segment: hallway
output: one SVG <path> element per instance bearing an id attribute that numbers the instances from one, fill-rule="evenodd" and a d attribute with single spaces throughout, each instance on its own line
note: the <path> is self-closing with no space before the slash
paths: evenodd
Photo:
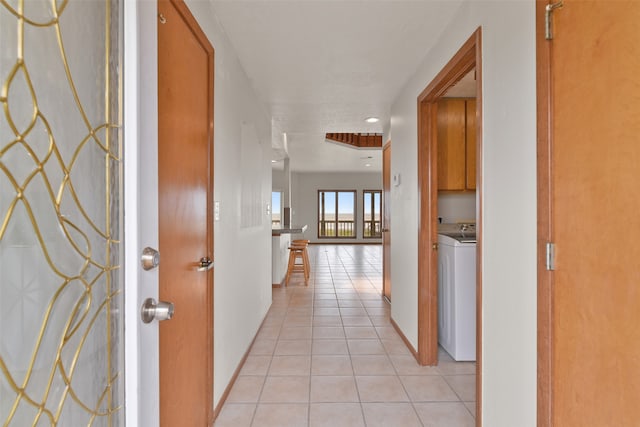
<path id="1" fill-rule="evenodd" d="M 420 367 L 390 322 L 390 306 L 380 297 L 382 285 L 382 246 L 378 245 L 309 245 L 312 269 L 309 287 L 305 287 L 300 275 L 295 275 L 287 288 L 273 288 L 273 304 L 257 336 L 250 353 L 215 423 L 215 427 L 360 426 L 434 426 L 453 427 L 474 425 L 475 395 L 475 363 L 457 363 L 441 350 L 438 367 Z"/>

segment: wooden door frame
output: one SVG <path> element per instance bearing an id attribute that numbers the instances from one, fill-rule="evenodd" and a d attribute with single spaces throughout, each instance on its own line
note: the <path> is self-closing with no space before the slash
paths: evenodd
<path id="1" fill-rule="evenodd" d="M 208 78 L 207 89 L 208 95 L 207 116 L 209 120 L 207 132 L 208 167 L 207 212 L 207 248 L 210 258 L 214 259 L 213 209 L 214 165 L 214 94 L 215 50 L 206 35 L 189 9 L 184 0 L 169 0 L 186 23 L 202 47 L 207 52 L 208 72 Z M 207 272 L 206 309 L 206 320 L 207 350 L 208 368 L 206 372 L 208 388 L 206 397 L 209 404 L 207 408 L 207 424 L 212 426 L 215 418 L 214 410 L 213 393 L 214 384 L 213 380 L 214 376 L 214 279 L 213 269 Z"/>
<path id="2" fill-rule="evenodd" d="M 553 282 L 553 273 L 546 269 L 546 242 L 552 242 L 552 194 L 551 181 L 552 173 L 551 154 L 552 142 L 551 69 L 551 44 L 545 38 L 545 8 L 550 0 L 536 0 L 536 55 L 537 105 L 537 292 L 537 422 L 539 427 L 551 426 L 553 410 L 552 397 L 553 361 L 552 357 L 553 345 L 552 338 L 553 320 L 553 301 L 551 289 Z"/>
<path id="3" fill-rule="evenodd" d="M 382 217 L 383 221 L 382 228 L 383 239 L 382 243 L 383 247 L 383 283 L 382 296 L 390 299 L 387 295 L 388 291 L 387 287 L 390 283 L 390 275 L 387 281 L 387 266 L 386 257 L 390 257 L 390 253 L 386 253 L 387 249 L 386 240 L 390 238 L 390 232 L 389 225 L 384 220 L 385 216 L 385 212 L 389 202 L 385 196 L 384 198 L 385 191 L 384 184 L 385 176 L 388 175 L 389 183 L 390 185 L 390 164 L 388 169 L 385 166 L 384 157 L 387 149 L 391 150 L 391 140 L 388 140 L 383 147 L 383 199 Z"/>
<path id="4" fill-rule="evenodd" d="M 482 308 L 482 148 L 482 74 L 481 28 L 479 27 L 417 98 L 418 125 L 418 177 L 419 199 L 418 260 L 418 362 L 422 365 L 435 365 L 438 361 L 438 306 L 437 253 L 432 249 L 437 243 L 437 121 L 437 101 L 450 88 L 475 67 L 476 71 L 476 95 L 477 99 L 476 120 L 476 130 L 477 142 L 476 149 L 477 175 L 476 190 L 476 221 L 480 225 L 477 230 L 476 265 L 476 424 L 481 426 Z"/>

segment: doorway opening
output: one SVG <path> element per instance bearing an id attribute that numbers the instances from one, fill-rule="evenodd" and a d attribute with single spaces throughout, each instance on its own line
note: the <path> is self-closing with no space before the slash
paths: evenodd
<path id="1" fill-rule="evenodd" d="M 482 325 L 481 321 L 482 283 L 481 269 L 482 249 L 482 156 L 482 97 L 481 30 L 479 27 L 418 97 L 418 181 L 420 197 L 420 208 L 418 254 L 418 362 L 423 365 L 436 365 L 438 360 L 438 175 L 438 104 L 451 88 L 475 69 L 475 162 L 476 166 L 475 175 L 471 174 L 471 178 L 475 178 L 475 219 L 478 225 L 476 232 L 476 359 L 476 420 L 481 420 L 481 371 Z"/>

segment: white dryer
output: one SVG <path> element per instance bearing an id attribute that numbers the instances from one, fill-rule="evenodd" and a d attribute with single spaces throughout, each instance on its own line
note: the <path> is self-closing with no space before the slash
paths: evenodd
<path id="1" fill-rule="evenodd" d="M 475 361 L 476 357 L 476 246 L 475 239 L 456 238 L 441 234 L 438 237 L 438 320 L 439 344 L 457 361 Z"/>

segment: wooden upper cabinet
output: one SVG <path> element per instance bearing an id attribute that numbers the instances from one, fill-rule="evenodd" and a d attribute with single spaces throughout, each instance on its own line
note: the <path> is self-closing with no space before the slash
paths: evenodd
<path id="1" fill-rule="evenodd" d="M 444 98 L 438 101 L 437 116 L 438 166 L 438 189 L 445 191 L 456 191 L 475 190 L 476 183 L 475 122 L 475 99 Z"/>
<path id="2" fill-rule="evenodd" d="M 465 100 L 461 99 L 443 99 L 438 102 L 437 115 L 437 123 L 438 135 L 437 139 L 438 147 L 438 190 L 465 190 L 465 158 L 466 154 L 465 143 Z"/>
<path id="3" fill-rule="evenodd" d="M 466 189 L 471 190 L 476 190 L 476 99 L 470 99 L 466 101 Z"/>

